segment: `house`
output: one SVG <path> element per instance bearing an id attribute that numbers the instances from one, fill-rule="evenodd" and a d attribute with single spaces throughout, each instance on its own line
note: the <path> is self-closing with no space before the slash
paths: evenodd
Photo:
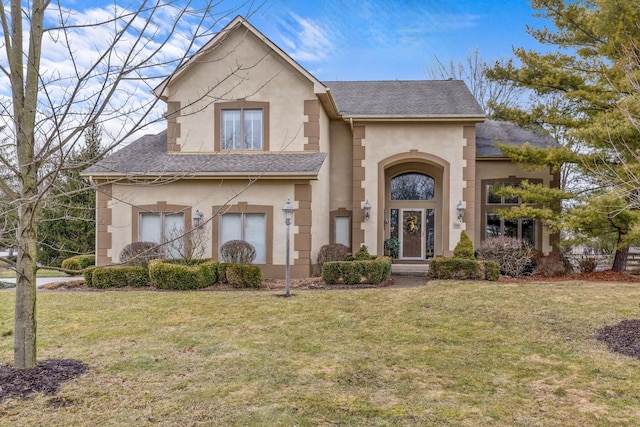
<path id="1" fill-rule="evenodd" d="M 384 254 L 384 240 L 397 237 L 400 247 L 396 263 L 423 263 L 433 256 L 451 255 L 464 229 L 476 245 L 488 236 L 508 234 L 527 239 L 545 254 L 552 251 L 553 236 L 534 220 L 502 221 L 494 211 L 520 202 L 516 199 L 496 196 L 490 189 L 502 184 L 515 184 L 524 179 L 557 187 L 559 178 L 547 170 L 527 171 L 503 156 L 495 147 L 495 141 L 546 146 L 553 140 L 507 123 L 488 120 L 463 81 L 319 81 L 244 19 L 238 16 L 153 92 L 167 104 L 166 131 L 143 137 L 84 171 L 83 175 L 99 185 L 97 200 L 97 265 L 116 263 L 124 246 L 134 241 L 170 241 L 199 224 L 204 237 L 204 256 L 218 258 L 220 245 L 229 240 L 243 239 L 256 246 L 256 261 L 266 277 L 284 277 L 286 232 L 282 207 L 290 200 L 296 210 L 291 228 L 291 276 L 305 278 L 316 272 L 317 251 L 327 243 L 343 243 L 355 251 L 364 244 L 372 254 Z M 191 244 L 190 239 L 177 239 L 185 248 Z"/>

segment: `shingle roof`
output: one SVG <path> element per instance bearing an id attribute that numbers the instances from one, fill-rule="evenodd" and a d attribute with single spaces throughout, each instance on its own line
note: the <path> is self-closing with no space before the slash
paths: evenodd
<path id="1" fill-rule="evenodd" d="M 440 116 L 453 117 L 484 116 L 484 112 L 463 81 L 457 80 L 421 80 L 419 81 L 335 81 L 323 82 L 331 91 L 340 112 L 344 116 L 361 116 L 374 117 L 378 116 L 399 117 L 436 117 Z"/>
<path id="2" fill-rule="evenodd" d="M 82 175 L 138 175 L 148 175 L 177 174 L 181 176 L 240 175 L 254 174 L 275 175 L 317 175 L 326 157 L 325 153 L 316 152 L 312 153 L 263 153 L 226 153 L 222 154 L 210 153 L 204 154 L 190 153 L 186 154 L 174 153 L 166 153 L 166 143 L 167 131 L 154 135 L 146 135 L 107 157 L 84 171 Z"/>
<path id="3" fill-rule="evenodd" d="M 533 146 L 543 148 L 551 146 L 556 146 L 557 142 L 551 137 L 543 133 L 542 130 L 536 131 L 529 129 L 523 128 L 511 122 L 491 120 L 486 120 L 485 122 L 476 124 L 476 157 L 500 157 L 504 156 L 494 143 L 499 142 L 507 143 L 520 146 L 528 142 Z"/>

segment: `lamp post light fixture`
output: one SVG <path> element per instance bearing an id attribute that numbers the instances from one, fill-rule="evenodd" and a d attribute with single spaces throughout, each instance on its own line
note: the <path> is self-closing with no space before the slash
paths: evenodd
<path id="1" fill-rule="evenodd" d="M 465 211 L 465 207 L 461 200 L 459 202 L 456 207 L 457 212 L 457 216 L 458 222 L 462 223 L 463 221 Z"/>
<path id="2" fill-rule="evenodd" d="M 203 214 L 197 210 L 193 216 L 193 227 L 196 228 L 200 228 L 202 225 Z"/>
<path id="3" fill-rule="evenodd" d="M 364 217 L 365 221 L 369 220 L 370 218 L 371 211 L 372 207 L 370 203 L 366 200 L 363 207 L 364 209 Z"/>
<path id="4" fill-rule="evenodd" d="M 287 203 L 285 205 L 282 209 L 285 218 L 286 232 L 286 260 L 285 293 L 285 297 L 290 297 L 290 265 L 289 261 L 290 255 L 290 226 L 292 222 L 295 208 L 293 206 L 290 202 L 290 199 L 287 199 Z"/>

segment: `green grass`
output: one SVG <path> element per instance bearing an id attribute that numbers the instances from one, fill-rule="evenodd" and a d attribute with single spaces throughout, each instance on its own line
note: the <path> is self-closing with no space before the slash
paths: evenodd
<path id="1" fill-rule="evenodd" d="M 37 269 L 37 277 L 67 277 L 69 276 L 65 273 L 55 270 L 41 269 Z M 11 278 L 15 278 L 16 274 L 14 270 L 4 269 L 5 270 L 0 269 L 0 279 Z"/>
<path id="2" fill-rule="evenodd" d="M 28 400 L 10 400 L 0 403 L 0 425 L 97 426 L 210 426 L 214 425 L 269 426 L 389 425 L 451 426 L 640 426 L 640 361 L 609 352 L 594 336 L 597 328 L 640 316 L 640 285 L 625 283 L 500 283 L 443 281 L 412 289 L 391 288 L 323 291 L 296 291 L 295 297 L 284 299 L 271 292 L 42 292 L 38 293 L 39 359 L 77 358 L 92 366 L 88 373 L 64 385 L 55 401 L 68 403 L 56 408 L 52 397 L 40 395 Z M 13 292 L 0 292 L 0 363 L 12 362 Z"/>

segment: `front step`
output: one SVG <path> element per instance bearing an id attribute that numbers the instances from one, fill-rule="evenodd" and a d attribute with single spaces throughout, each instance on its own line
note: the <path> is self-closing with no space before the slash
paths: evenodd
<path id="1" fill-rule="evenodd" d="M 406 276 L 426 276 L 429 269 L 429 263 L 411 264 L 398 264 L 394 263 L 391 267 L 391 272 L 393 275 Z"/>

